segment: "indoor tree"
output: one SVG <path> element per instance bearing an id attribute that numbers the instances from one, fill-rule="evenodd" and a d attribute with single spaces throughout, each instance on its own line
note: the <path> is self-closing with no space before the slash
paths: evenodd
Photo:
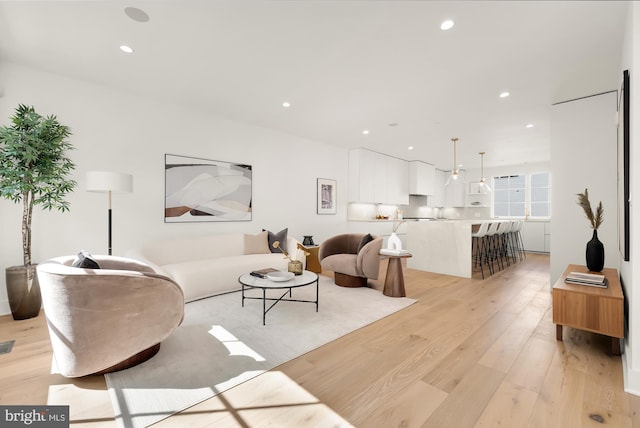
<path id="1" fill-rule="evenodd" d="M 0 197 L 22 204 L 22 219 L 21 223 L 23 266 L 7 268 L 7 283 L 8 295 L 16 290 L 9 290 L 15 280 L 15 271 L 20 271 L 20 278 L 26 278 L 24 286 L 27 292 L 31 292 L 35 277 L 35 267 L 32 261 L 32 226 L 33 210 L 36 205 L 48 210 L 56 209 L 63 212 L 69 210 L 69 204 L 64 198 L 76 187 L 76 182 L 67 177 L 76 166 L 65 154 L 74 147 L 66 140 L 71 135 L 70 128 L 59 123 L 55 115 L 42 116 L 35 111 L 34 107 L 20 104 L 16 109 L 10 126 L 0 127 Z M 8 296 L 13 310 L 15 305 L 23 304 L 23 297 Z M 39 313 L 40 298 L 38 286 L 37 291 L 37 308 Z"/>

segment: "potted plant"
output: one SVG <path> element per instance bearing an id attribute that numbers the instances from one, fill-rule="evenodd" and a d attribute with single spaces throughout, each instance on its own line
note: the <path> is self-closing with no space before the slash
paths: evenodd
<path id="1" fill-rule="evenodd" d="M 601 272 L 604 266 L 604 246 L 600 240 L 599 242 L 597 231 L 604 219 L 603 215 L 604 211 L 602 206 L 602 202 L 599 202 L 595 212 L 592 209 L 587 188 L 586 187 L 584 193 L 577 194 L 578 197 L 577 204 L 582 207 L 585 215 L 588 220 L 593 231 L 592 238 L 586 245 L 586 264 L 589 271 L 597 272 Z"/>
<path id="2" fill-rule="evenodd" d="M 32 224 L 33 208 L 38 205 L 47 210 L 56 209 L 63 212 L 69 210 L 69 205 L 64 197 L 76 187 L 76 182 L 66 177 L 75 167 L 74 163 L 65 156 L 66 151 L 74 148 L 66 139 L 71 134 L 68 127 L 60 124 L 54 115 L 44 117 L 37 113 L 33 107 L 20 104 L 16 109 L 14 115 L 11 119 L 12 125 L 0 127 L 0 197 L 22 204 L 22 243 L 23 265 L 6 268 L 6 283 L 9 302 L 14 320 L 27 319 L 38 315 L 41 307 L 41 297 L 35 266 L 32 261 Z"/>

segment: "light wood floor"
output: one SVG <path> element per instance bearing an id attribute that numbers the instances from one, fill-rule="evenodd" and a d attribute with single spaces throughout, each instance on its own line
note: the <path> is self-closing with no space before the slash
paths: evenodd
<path id="1" fill-rule="evenodd" d="M 548 256 L 530 253 L 526 260 L 485 280 L 479 277 L 469 280 L 405 269 L 407 295 L 419 301 L 406 309 L 328 344 L 158 424 L 162 426 L 209 427 L 333 427 L 344 426 L 369 427 L 594 427 L 605 425 L 615 427 L 640 427 L 640 398 L 623 392 L 621 358 L 607 355 L 607 341 L 601 336 L 565 327 L 564 342 L 556 342 L 552 319 Z M 17 322 L 8 317 L 0 317 L 0 341 L 16 339 L 13 353 L 0 356 L 0 404 L 71 404 L 72 426 L 115 426 L 103 376 L 72 380 L 50 374 L 51 354 L 44 316 L 35 319 Z"/>

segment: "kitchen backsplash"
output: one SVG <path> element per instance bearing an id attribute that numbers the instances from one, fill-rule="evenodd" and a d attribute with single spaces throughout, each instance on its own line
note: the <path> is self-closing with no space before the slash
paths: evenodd
<path id="1" fill-rule="evenodd" d="M 382 217 L 392 220 L 397 218 L 400 213 L 404 219 L 415 218 L 454 219 L 490 219 L 490 208 L 486 207 L 444 208 L 434 208 L 426 206 L 427 196 L 419 196 L 411 195 L 409 205 L 391 205 L 356 203 L 350 203 L 348 206 L 348 220 L 372 220 Z"/>

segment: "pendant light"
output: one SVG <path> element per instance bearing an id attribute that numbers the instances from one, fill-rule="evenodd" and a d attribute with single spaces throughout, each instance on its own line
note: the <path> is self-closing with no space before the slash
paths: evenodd
<path id="1" fill-rule="evenodd" d="M 485 194 L 491 192 L 491 190 L 490 186 L 486 183 L 484 175 L 483 159 L 484 159 L 485 152 L 483 151 L 484 152 L 479 152 L 479 153 L 481 157 L 481 174 L 480 182 L 478 188 L 478 193 L 482 193 Z"/>
<path id="2" fill-rule="evenodd" d="M 456 143 L 459 139 L 454 137 L 455 138 L 450 138 L 453 143 L 453 166 L 451 174 L 447 180 L 446 184 L 444 185 L 448 185 L 453 181 L 458 179 L 459 173 L 457 165 L 456 150 Z"/>

